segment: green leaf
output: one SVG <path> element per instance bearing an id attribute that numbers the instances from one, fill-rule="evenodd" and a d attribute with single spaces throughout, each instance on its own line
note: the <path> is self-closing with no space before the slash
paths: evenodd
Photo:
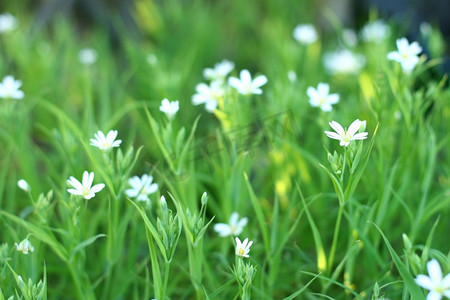
<path id="1" fill-rule="evenodd" d="M 94 236 L 93 236 L 78 244 L 73 250 L 70 257 L 69 258 L 69 262 L 71 262 L 76 253 L 93 243 L 99 238 L 104 237 L 106 237 L 106 234 L 98 234 Z"/>

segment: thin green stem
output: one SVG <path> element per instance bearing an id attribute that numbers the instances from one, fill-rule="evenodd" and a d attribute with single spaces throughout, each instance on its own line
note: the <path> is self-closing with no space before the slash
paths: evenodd
<path id="1" fill-rule="evenodd" d="M 338 240 L 341 222 L 344 207 L 342 204 L 339 208 L 339 209 L 336 221 L 335 229 L 334 231 L 332 245 L 330 251 L 327 270 L 329 274 L 331 274 L 331 270 L 334 258 Z"/>

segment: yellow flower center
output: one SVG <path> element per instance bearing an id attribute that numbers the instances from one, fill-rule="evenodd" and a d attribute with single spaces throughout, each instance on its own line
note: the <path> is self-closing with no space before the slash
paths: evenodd
<path id="1" fill-rule="evenodd" d="M 244 255 L 245 251 L 245 249 L 244 248 L 240 248 L 238 251 L 238 252 L 240 255 Z"/>
<path id="2" fill-rule="evenodd" d="M 83 187 L 82 190 L 82 194 L 85 196 L 89 194 L 90 192 L 90 188 L 88 187 Z"/>

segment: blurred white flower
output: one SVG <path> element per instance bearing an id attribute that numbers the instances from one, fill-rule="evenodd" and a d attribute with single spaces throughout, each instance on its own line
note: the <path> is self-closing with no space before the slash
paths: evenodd
<path id="1" fill-rule="evenodd" d="M 353 47 L 357 45 L 358 41 L 357 35 L 355 31 L 352 29 L 346 28 L 348 29 L 344 29 L 342 33 L 342 38 L 346 45 Z"/>
<path id="2" fill-rule="evenodd" d="M 249 257 L 248 253 L 250 252 L 250 248 L 253 242 L 253 241 L 248 242 L 248 238 L 247 238 L 241 243 L 240 239 L 237 237 L 235 238 L 236 244 L 236 249 L 235 253 L 237 256 L 244 257 L 248 258 Z"/>
<path id="3" fill-rule="evenodd" d="M 30 241 L 26 238 L 18 244 L 16 242 L 15 244 L 17 251 L 19 251 L 26 255 L 30 252 L 34 252 L 34 248 Z"/>
<path id="4" fill-rule="evenodd" d="M 257 76 L 256 78 L 252 80 L 251 75 L 249 71 L 243 68 L 240 73 L 240 78 L 232 77 L 229 78 L 228 81 L 229 86 L 235 88 L 239 93 L 244 95 L 257 94 L 262 94 L 262 90 L 259 88 L 268 82 L 267 76 L 261 75 Z"/>
<path id="5" fill-rule="evenodd" d="M 203 74 L 204 77 L 209 80 L 213 81 L 218 80 L 222 82 L 224 81 L 226 77 L 234 68 L 234 63 L 230 61 L 226 60 L 223 60 L 222 62 L 215 64 L 214 68 L 208 68 L 204 69 Z"/>
<path id="6" fill-rule="evenodd" d="M 98 132 L 94 134 L 95 139 L 90 139 L 90 145 L 97 147 L 103 151 L 107 151 L 114 147 L 119 147 L 122 141 L 123 140 L 115 140 L 118 134 L 118 130 L 110 130 L 107 135 L 106 138 L 103 132 L 99 130 Z"/>
<path id="7" fill-rule="evenodd" d="M 140 178 L 137 175 L 129 179 L 129 183 L 131 188 L 126 190 L 125 193 L 128 197 L 132 198 L 136 198 L 137 201 L 144 201 L 148 203 L 149 201 L 148 195 L 156 192 L 158 188 L 158 184 L 152 182 L 154 177 L 145 174 Z"/>
<path id="8" fill-rule="evenodd" d="M 164 112 L 168 117 L 170 119 L 172 119 L 179 109 L 179 102 L 178 100 L 172 101 L 170 101 L 166 98 L 162 100 L 160 107 L 160 111 Z"/>
<path id="9" fill-rule="evenodd" d="M 324 64 L 327 71 L 332 74 L 344 73 L 345 74 L 354 74 L 359 72 L 361 68 L 365 65 L 365 60 L 364 55 L 356 54 L 346 49 L 342 50 L 338 50 L 334 52 L 330 53 L 326 53 L 324 56 Z"/>
<path id="10" fill-rule="evenodd" d="M 289 72 L 288 70 L 287 76 L 290 82 L 295 82 L 297 79 L 297 73 L 296 75 L 295 71 L 291 70 Z"/>
<path id="11" fill-rule="evenodd" d="M 78 56 L 80 62 L 85 65 L 91 65 L 95 63 L 97 61 L 98 55 L 96 50 L 91 48 L 86 48 L 81 50 L 80 49 Z"/>
<path id="12" fill-rule="evenodd" d="M 92 186 L 92 185 L 94 178 L 94 173 L 92 172 L 84 171 L 82 179 L 82 183 L 72 176 L 69 177 L 71 178 L 67 181 L 73 188 L 66 190 L 70 193 L 74 195 L 78 195 L 82 196 L 86 199 L 88 200 L 94 197 L 96 193 L 100 192 L 105 186 L 103 183 Z"/>
<path id="13" fill-rule="evenodd" d="M 416 42 L 412 42 L 410 45 L 406 38 L 401 38 L 396 41 L 398 51 L 393 51 L 387 54 L 387 59 L 392 60 L 399 62 L 402 68 L 406 73 L 410 73 L 412 71 L 419 61 L 419 55 L 422 51 L 421 46 Z"/>
<path id="14" fill-rule="evenodd" d="M 388 38 L 389 37 L 391 33 L 391 29 L 385 22 L 381 20 L 377 20 L 377 21 L 369 23 L 368 23 L 363 27 L 361 31 L 361 35 L 364 41 L 368 42 L 372 42 L 379 43 L 383 40 Z"/>
<path id="15" fill-rule="evenodd" d="M 22 179 L 20 179 L 17 184 L 18 184 L 18 187 L 26 192 L 27 192 L 31 191 L 31 187 L 30 186 L 27 182 L 26 180 Z"/>
<path id="16" fill-rule="evenodd" d="M 14 30 L 17 26 L 17 21 L 15 17 L 8 13 L 3 13 L 5 14 L 0 14 L 0 33 L 6 32 Z"/>
<path id="17" fill-rule="evenodd" d="M 240 234 L 243 230 L 243 229 L 247 224 L 248 220 L 249 219 L 245 217 L 239 220 L 239 216 L 237 212 L 235 212 L 231 214 L 228 224 L 224 223 L 218 223 L 214 225 L 214 229 L 221 237 L 230 236 L 228 235 L 236 236 Z"/>
<path id="18" fill-rule="evenodd" d="M 212 112 L 216 109 L 218 104 L 218 100 L 224 96 L 225 91 L 223 85 L 218 81 L 213 81 L 208 85 L 204 83 L 197 84 L 196 89 L 197 93 L 192 96 L 192 103 L 195 105 L 205 104 L 205 107 L 208 112 Z"/>
<path id="19" fill-rule="evenodd" d="M 23 99 L 24 95 L 24 92 L 18 89 L 22 86 L 22 81 L 18 80 L 15 80 L 13 76 L 9 75 L 8 75 L 3 78 L 3 80 L 0 84 L 0 98 L 2 98 L 19 99 L 17 100 Z"/>
<path id="20" fill-rule="evenodd" d="M 360 129 L 365 130 L 366 121 L 361 121 L 357 119 L 349 126 L 348 130 L 344 130 L 344 129 L 338 122 L 334 121 L 330 122 L 329 124 L 336 132 L 324 131 L 326 135 L 330 138 L 335 139 L 340 141 L 340 146 L 348 146 L 352 140 L 362 140 L 367 138 L 368 132 L 363 132 L 357 133 Z"/>
<path id="21" fill-rule="evenodd" d="M 450 299 L 450 273 L 443 277 L 442 271 L 440 266 L 437 260 L 433 259 L 427 263 L 428 276 L 421 274 L 419 274 L 415 280 L 416 284 L 430 291 L 427 296 L 427 300 L 440 300 L 443 296 Z"/>
<path id="22" fill-rule="evenodd" d="M 299 24 L 294 28 L 293 35 L 294 39 L 298 41 L 300 43 L 304 45 L 308 45 L 313 43 L 318 39 L 318 35 L 316 30 L 314 26 L 311 24 Z"/>
<path id="23" fill-rule="evenodd" d="M 427 37 L 431 34 L 432 30 L 432 29 L 431 25 L 427 22 L 422 22 L 419 27 L 420 29 L 421 34 L 425 37 Z"/>
<path id="24" fill-rule="evenodd" d="M 313 87 L 308 87 L 307 92 L 308 97 L 309 95 L 309 103 L 314 107 L 320 107 L 321 110 L 328 112 L 332 110 L 332 105 L 339 102 L 339 94 L 329 94 L 330 89 L 328 83 L 319 83 L 317 89 Z"/>
<path id="25" fill-rule="evenodd" d="M 146 58 L 147 62 L 151 65 L 153 66 L 157 64 L 158 60 L 156 55 L 153 53 L 149 53 Z"/>

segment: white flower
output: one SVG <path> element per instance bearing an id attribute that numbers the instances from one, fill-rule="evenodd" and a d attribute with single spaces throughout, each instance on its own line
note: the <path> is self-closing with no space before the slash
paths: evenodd
<path id="1" fill-rule="evenodd" d="M 338 50 L 334 52 L 330 53 L 326 53 L 323 58 L 325 67 L 329 73 L 334 74 L 342 73 L 347 74 L 353 74 L 358 73 L 361 68 L 365 65 L 365 60 L 364 56 L 359 54 L 355 54 L 348 50 L 344 49 L 345 50 Z"/>
<path id="2" fill-rule="evenodd" d="M 15 17 L 8 13 L 5 13 L 0 15 L 0 33 L 7 32 L 13 30 L 17 27 L 17 21 Z"/>
<path id="3" fill-rule="evenodd" d="M 248 218 L 245 217 L 240 220 L 239 221 L 239 216 L 237 212 L 233 212 L 235 213 L 232 213 L 229 220 L 229 224 L 223 223 L 218 223 L 214 225 L 214 229 L 217 233 L 218 231 L 219 236 L 223 237 L 231 235 L 236 236 L 240 234 L 242 232 L 248 221 Z"/>
<path id="4" fill-rule="evenodd" d="M 216 109 L 218 104 L 218 100 L 224 96 L 225 91 L 222 85 L 219 81 L 213 81 L 208 85 L 204 83 L 197 84 L 196 89 L 197 93 L 192 96 L 192 103 L 195 105 L 205 104 L 205 107 L 208 112 L 212 112 Z"/>
<path id="5" fill-rule="evenodd" d="M 34 248 L 30 241 L 27 239 L 22 240 L 19 244 L 15 243 L 16 249 L 26 255 L 30 252 L 34 252 Z"/>
<path id="6" fill-rule="evenodd" d="M 86 48 L 81 50 L 80 49 L 78 56 L 80 62 L 85 65 L 90 65 L 94 64 L 97 60 L 98 55 L 96 50 L 91 48 Z"/>
<path id="7" fill-rule="evenodd" d="M 361 121 L 357 119 L 349 126 L 348 130 L 344 130 L 344 129 L 340 124 L 335 121 L 330 122 L 329 124 L 336 132 L 324 131 L 327 136 L 333 139 L 340 140 L 340 146 L 344 146 L 347 147 L 350 143 L 350 141 L 355 140 L 362 140 L 367 138 L 368 132 L 363 132 L 357 133 L 361 128 L 365 130 L 366 121 Z"/>
<path id="8" fill-rule="evenodd" d="M 233 77 L 229 77 L 228 82 L 229 86 L 235 88 L 239 93 L 244 95 L 257 94 L 262 94 L 262 90 L 259 88 L 268 82 L 267 76 L 261 75 L 257 76 L 256 78 L 252 80 L 250 72 L 245 69 L 240 71 L 240 79 Z"/>
<path id="9" fill-rule="evenodd" d="M 348 28 L 343 30 L 342 35 L 343 40 L 348 46 L 353 47 L 357 45 L 358 41 L 358 39 L 355 31 L 352 29 L 351 29 Z"/>
<path id="10" fill-rule="evenodd" d="M 379 43 L 383 40 L 386 39 L 390 36 L 391 32 L 391 31 L 390 27 L 381 20 L 377 20 L 377 21 L 370 23 L 366 24 L 362 29 L 361 31 L 361 35 L 364 41 L 368 42 L 372 42 Z"/>
<path id="11" fill-rule="evenodd" d="M 178 100 L 174 101 L 170 101 L 166 98 L 162 100 L 160 107 L 160 111 L 164 112 L 168 117 L 170 119 L 172 119 L 179 109 L 179 102 Z"/>
<path id="12" fill-rule="evenodd" d="M 295 40 L 304 45 L 308 45 L 313 43 L 318 39 L 318 35 L 315 28 L 312 24 L 300 24 L 295 27 L 295 28 L 293 32 L 293 36 Z"/>
<path id="13" fill-rule="evenodd" d="M 444 295 L 446 298 L 450 298 L 450 273 L 443 277 L 442 271 L 440 266 L 437 260 L 433 259 L 427 263 L 427 268 L 429 276 L 421 274 L 417 276 L 415 280 L 416 284 L 430 291 L 427 296 L 427 300 L 440 300 Z"/>
<path id="14" fill-rule="evenodd" d="M 237 256 L 244 257 L 248 258 L 249 256 L 248 254 L 250 250 L 251 244 L 252 246 L 253 241 L 248 242 L 248 238 L 247 238 L 241 243 L 240 239 L 237 237 L 235 238 L 236 244 L 236 249 L 235 253 Z"/>
<path id="15" fill-rule="evenodd" d="M 150 65 L 155 66 L 158 62 L 157 56 L 153 53 L 149 53 L 146 58 L 147 61 Z"/>
<path id="16" fill-rule="evenodd" d="M 4 98 L 19 99 L 17 100 L 23 99 L 24 95 L 23 91 L 19 90 L 23 82 L 19 80 L 15 80 L 13 76 L 9 75 L 8 75 L 3 78 L 3 80 L 0 84 L 0 98 Z"/>
<path id="17" fill-rule="evenodd" d="M 297 79 L 297 73 L 296 75 L 295 71 L 291 70 L 289 72 L 288 70 L 287 76 L 290 82 L 295 82 Z"/>
<path id="18" fill-rule="evenodd" d="M 234 63 L 227 60 L 223 60 L 222 62 L 215 64 L 214 68 L 208 68 L 204 69 L 203 74 L 204 77 L 209 80 L 214 81 L 216 80 L 223 81 L 226 77 L 234 68 Z"/>
<path id="19" fill-rule="evenodd" d="M 427 22 L 422 22 L 419 26 L 421 34 L 425 37 L 429 37 L 432 32 L 432 26 Z"/>
<path id="20" fill-rule="evenodd" d="M 115 140 L 118 134 L 118 130 L 110 130 L 107 135 L 106 138 L 102 131 L 99 130 L 98 132 L 94 134 L 95 139 L 90 139 L 90 145 L 97 147 L 103 151 L 107 151 L 114 147 L 119 147 L 122 141 L 123 140 Z"/>
<path id="21" fill-rule="evenodd" d="M 314 107 L 320 107 L 324 111 L 328 112 L 332 110 L 332 106 L 330 106 L 339 102 L 339 94 L 329 94 L 330 89 L 328 83 L 319 83 L 317 89 L 313 87 L 308 87 L 307 92 L 308 97 L 309 95 L 309 103 Z"/>
<path id="22" fill-rule="evenodd" d="M 68 181 L 68 182 L 73 188 L 66 190 L 70 193 L 74 195 L 78 195 L 82 196 L 86 199 L 88 200 L 94 197 L 96 193 L 100 192 L 105 186 L 103 183 L 92 186 L 92 185 L 94 178 L 94 173 L 92 172 L 84 171 L 82 179 L 82 183 L 81 183 L 76 179 L 72 175 Z"/>
<path id="23" fill-rule="evenodd" d="M 387 59 L 392 60 L 399 62 L 402 68 L 406 73 L 410 73 L 414 68 L 419 61 L 419 55 L 422 51 L 421 46 L 416 42 L 412 42 L 410 45 L 406 38 L 401 38 L 396 41 L 398 51 L 393 51 L 387 54 Z"/>
<path id="24" fill-rule="evenodd" d="M 26 180 L 22 179 L 20 179 L 17 184 L 18 184 L 18 187 L 26 192 L 27 192 L 31 191 L 31 187 L 30 186 L 27 182 Z"/>
<path id="25" fill-rule="evenodd" d="M 128 197 L 132 198 L 136 198 L 137 201 L 144 201 L 148 202 L 149 200 L 148 195 L 156 192 L 158 188 L 158 184 L 154 183 L 152 185 L 153 177 L 145 174 L 140 178 L 137 175 L 129 179 L 129 183 L 131 188 L 126 190 L 125 193 Z"/>

